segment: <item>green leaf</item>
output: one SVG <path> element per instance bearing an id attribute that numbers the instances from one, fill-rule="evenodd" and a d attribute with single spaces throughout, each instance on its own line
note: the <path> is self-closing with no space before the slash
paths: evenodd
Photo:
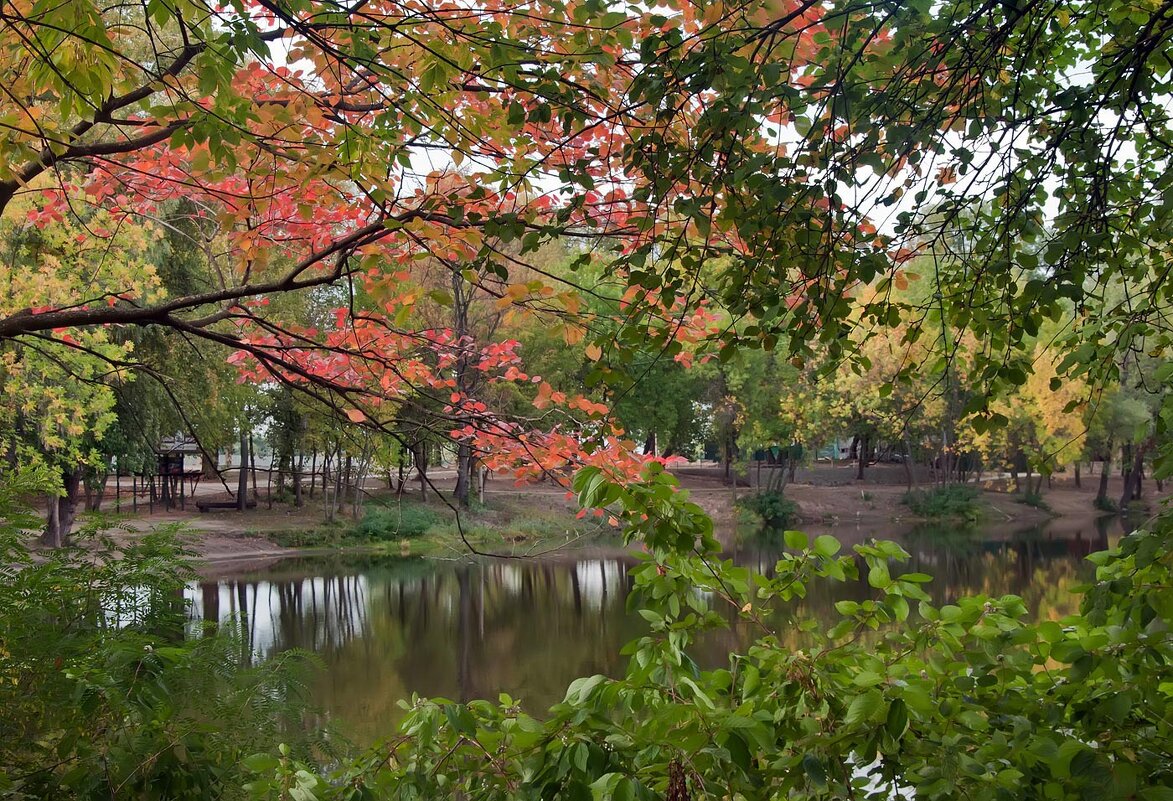
<path id="1" fill-rule="evenodd" d="M 852 725 L 873 720 L 884 705 L 884 700 L 881 693 L 873 690 L 861 694 L 855 697 L 849 705 L 844 719 L 847 724 Z"/>
<path id="2" fill-rule="evenodd" d="M 868 584 L 874 588 L 881 589 L 887 589 L 892 583 L 887 563 L 885 560 L 880 559 L 873 561 L 869 570 L 868 577 Z"/>
<path id="3" fill-rule="evenodd" d="M 1155 786 L 1140 789 L 1137 794 L 1144 801 L 1173 801 L 1173 787 L 1163 786 Z"/>
<path id="4" fill-rule="evenodd" d="M 276 769 L 280 763 L 277 758 L 269 754 L 258 753 L 245 757 L 242 761 L 243 765 L 249 770 L 255 773 L 269 773 Z"/>
<path id="5" fill-rule="evenodd" d="M 449 704 L 444 707 L 445 715 L 451 728 L 464 735 L 470 737 L 475 736 L 476 722 L 474 717 L 467 707 L 457 704 Z"/>
<path id="6" fill-rule="evenodd" d="M 1053 621 L 1046 621 L 1038 625 L 1037 631 L 1040 639 L 1048 643 L 1055 643 L 1060 641 L 1063 637 L 1063 628 L 1057 623 Z"/>
<path id="7" fill-rule="evenodd" d="M 788 530 L 784 532 L 784 541 L 787 547 L 793 550 L 801 551 L 807 548 L 809 541 L 807 536 L 804 532 L 793 530 Z"/>
<path id="8" fill-rule="evenodd" d="M 832 536 L 824 534 L 816 537 L 814 543 L 814 551 L 821 556 L 828 558 L 835 556 L 840 551 L 841 547 L 839 540 Z"/>
<path id="9" fill-rule="evenodd" d="M 891 736 L 897 739 L 903 736 L 909 725 L 909 721 L 908 708 L 904 701 L 898 698 L 893 701 L 890 706 L 885 724 L 885 728 Z"/>
<path id="10" fill-rule="evenodd" d="M 811 782 L 819 787 L 825 787 L 827 784 L 827 774 L 823 762 L 814 754 L 808 753 L 803 756 L 802 763 L 804 771 Z"/>
<path id="11" fill-rule="evenodd" d="M 608 679 L 605 675 L 597 674 L 589 677 L 585 677 L 574 680 L 568 687 L 565 697 L 565 702 L 572 704 L 580 704 L 588 700 L 593 690 Z M 648 610 L 641 610 L 641 612 Z"/>

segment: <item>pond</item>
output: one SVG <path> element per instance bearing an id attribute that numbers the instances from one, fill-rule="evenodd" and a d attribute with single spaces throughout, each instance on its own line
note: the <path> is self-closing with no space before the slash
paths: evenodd
<path id="1" fill-rule="evenodd" d="M 195 619 L 238 620 L 251 651 L 259 657 L 295 647 L 316 653 L 325 665 L 312 684 L 313 700 L 344 734 L 362 745 L 392 732 L 403 713 L 396 703 L 414 693 L 460 700 L 492 698 L 505 691 L 535 713 L 562 699 L 567 684 L 576 677 L 599 673 L 619 675 L 625 664 L 619 648 L 647 631 L 646 622 L 624 609 L 635 557 L 618 549 L 570 551 L 537 560 L 445 560 L 356 556 L 290 557 L 258 571 L 226 574 L 190 585 L 186 591 Z M 1055 619 L 1076 610 L 1078 601 L 1070 589 L 1090 575 L 1085 555 L 1113 544 L 1120 534 L 1105 520 L 1061 531 L 1046 527 L 1015 532 L 928 526 L 883 535 L 901 542 L 913 557 L 905 569 L 935 576 L 928 588 L 938 604 L 971 594 L 1020 594 L 1035 614 Z M 755 632 L 736 624 L 699 645 L 695 657 L 707 667 L 722 664 L 727 653 L 751 640 Z M 870 589 L 865 585 L 817 588 L 804 602 L 807 612 L 831 623 L 836 599 L 867 597 Z M 726 555 L 754 569 L 769 573 L 778 557 L 776 545 L 743 545 Z M 847 545 L 871 535 L 862 531 L 826 529 Z"/>

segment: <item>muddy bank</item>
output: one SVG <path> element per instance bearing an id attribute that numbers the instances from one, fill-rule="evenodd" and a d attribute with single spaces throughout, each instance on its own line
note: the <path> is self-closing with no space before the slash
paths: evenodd
<path id="1" fill-rule="evenodd" d="M 187 509 L 130 516 L 111 535 L 129 540 L 162 525 L 181 524 L 189 533 L 188 544 L 199 560 L 214 566 L 213 571 L 254 568 L 294 555 L 308 555 L 310 549 L 280 546 L 267 536 L 279 532 L 307 531 L 323 526 L 323 510 L 316 504 L 296 509 L 277 504 L 271 509 L 264 503 L 248 511 L 223 510 L 201 513 L 189 503 Z M 870 469 L 864 481 L 855 480 L 854 467 L 821 465 L 817 469 L 800 470 L 795 482 L 786 487 L 786 496 L 796 503 L 800 519 L 794 526 L 813 532 L 850 530 L 888 537 L 920 522 L 901 501 L 906 491 L 901 467 L 881 464 Z M 1011 493 L 988 488 L 981 493 L 983 527 L 1005 526 L 1009 532 L 1047 523 L 1049 531 L 1080 531 L 1102 514 L 1092 506 L 1098 477 L 1087 477 L 1079 489 L 1069 480 L 1057 480 L 1041 494 L 1047 509 L 1026 505 Z M 750 488 L 727 486 L 718 465 L 692 464 L 677 470 L 682 486 L 690 490 L 694 500 L 712 516 L 720 538 L 727 542 L 734 538 L 736 527 L 736 499 L 754 491 Z M 506 506 L 519 510 L 523 518 L 529 508 L 535 516 L 565 513 L 568 525 L 573 522 L 575 509 L 565 490 L 549 483 L 518 486 L 501 477 L 491 482 L 485 500 L 492 506 Z M 1156 509 L 1160 501 L 1152 481 L 1146 483 L 1146 504 Z M 1121 478 L 1113 475 L 1109 483 L 1109 497 L 1116 498 L 1122 490 Z M 451 480 L 441 473 L 435 477 L 438 489 L 447 490 Z"/>

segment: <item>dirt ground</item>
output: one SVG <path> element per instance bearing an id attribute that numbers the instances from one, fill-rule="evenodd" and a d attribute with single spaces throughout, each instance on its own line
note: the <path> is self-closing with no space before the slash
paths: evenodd
<path id="1" fill-rule="evenodd" d="M 899 465 L 876 465 L 868 468 L 862 481 L 855 479 L 855 466 L 821 465 L 814 470 L 799 470 L 794 482 L 786 487 L 786 496 L 796 502 L 802 523 L 820 528 L 847 525 L 886 526 L 916 523 L 917 519 L 901 501 L 907 490 L 905 473 Z M 1007 479 L 993 479 L 981 482 L 985 523 L 990 524 L 1004 522 L 1018 529 L 1049 522 L 1056 529 L 1067 527 L 1079 528 L 1103 514 L 1092 506 L 1100 478 L 1096 475 L 1082 477 L 1082 486 L 1077 488 L 1070 476 L 1056 477 L 1049 486 L 1044 482 L 1042 497 L 1049 509 L 1034 508 L 1019 501 Z M 734 520 L 733 504 L 735 500 L 733 489 L 725 484 L 715 469 L 691 465 L 680 470 L 683 485 L 693 490 L 696 499 L 718 523 Z M 1158 494 L 1153 481 L 1145 481 L 1143 503 L 1154 511 L 1171 493 Z M 1108 498 L 1118 499 L 1123 489 L 1122 477 L 1110 476 Z M 753 491 L 746 486 L 737 489 L 738 496 Z"/>
<path id="2" fill-rule="evenodd" d="M 267 532 L 306 529 L 323 525 L 320 498 L 299 509 L 276 503 L 269 509 L 261 487 L 261 503 L 243 513 L 234 510 L 198 511 L 194 501 L 227 500 L 221 484 L 208 482 L 186 500 L 185 509 L 163 510 L 157 505 L 151 514 L 141 499 L 138 514 L 128 515 L 123 525 L 128 537 L 168 523 L 182 523 L 193 532 L 192 546 L 201 559 L 211 562 L 270 560 L 305 551 L 281 547 L 264 536 Z M 803 527 L 813 530 L 830 530 L 843 526 L 876 528 L 882 532 L 917 522 L 900 500 L 906 491 L 904 470 L 898 465 L 877 465 L 869 468 L 863 481 L 856 480 L 854 466 L 821 464 L 813 469 L 800 470 L 785 492 L 797 504 Z M 1099 476 L 1085 476 L 1080 489 L 1067 477 L 1058 479 L 1042 491 L 1050 512 L 1020 503 L 997 481 L 987 482 L 983 490 L 986 523 L 1007 522 L 1014 530 L 1050 521 L 1055 528 L 1084 527 L 1099 514 L 1092 505 Z M 735 500 L 753 489 L 727 485 L 717 464 L 693 463 L 674 469 L 683 485 L 714 519 L 718 532 L 729 533 L 733 530 Z M 551 507 L 565 506 L 569 520 L 574 510 L 564 490 L 547 483 L 517 486 L 509 478 L 496 477 L 487 484 L 486 501 L 538 506 L 547 513 Z M 450 491 L 455 476 L 438 470 L 431 475 L 437 490 Z M 1156 495 L 1154 482 L 1145 481 L 1145 503 L 1154 510 L 1163 499 Z M 1120 476 L 1111 477 L 1109 497 L 1117 498 L 1123 489 Z M 120 505 L 125 513 L 130 504 L 124 495 Z M 381 491 L 373 481 L 367 490 L 374 493 Z M 407 495 L 418 499 L 418 484 Z M 105 511 L 113 511 L 115 506 L 107 501 Z"/>

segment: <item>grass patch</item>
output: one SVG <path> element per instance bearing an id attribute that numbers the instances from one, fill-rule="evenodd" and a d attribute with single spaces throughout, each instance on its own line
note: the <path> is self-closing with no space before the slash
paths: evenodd
<path id="1" fill-rule="evenodd" d="M 1016 499 L 1017 502 L 1035 508 L 1048 512 L 1052 512 L 1051 508 L 1045 500 L 1040 492 L 1034 491 L 1028 491 Z"/>
<path id="2" fill-rule="evenodd" d="M 1096 496 L 1093 501 L 1093 505 L 1097 510 L 1110 513 L 1115 513 L 1119 511 L 1119 508 L 1116 502 L 1109 498 Z"/>
<path id="3" fill-rule="evenodd" d="M 760 531 L 776 531 L 784 528 L 797 518 L 797 504 L 780 493 L 763 492 L 744 496 L 737 499 L 736 504 L 739 514 L 739 523 Z"/>
<path id="4" fill-rule="evenodd" d="M 420 504 L 408 503 L 401 503 L 390 506 L 369 506 L 363 518 L 352 526 L 351 533 L 353 537 L 362 541 L 373 542 L 397 541 L 421 537 L 442 522 L 441 516 L 434 510 Z"/>
<path id="5" fill-rule="evenodd" d="M 957 484 L 950 484 L 926 490 L 916 490 L 907 492 L 900 501 L 915 515 L 921 518 L 933 520 L 962 520 L 972 522 L 979 520 L 982 515 L 979 490 L 973 486 Z"/>
<path id="6" fill-rule="evenodd" d="M 337 547 L 347 544 L 348 526 L 344 524 L 332 525 L 323 525 L 314 527 L 297 529 L 283 529 L 271 531 L 258 531 L 249 533 L 267 539 L 282 547 L 291 548 L 316 548 Z"/>
<path id="7" fill-rule="evenodd" d="M 425 504 L 416 500 L 388 498 L 369 502 L 363 517 L 358 522 L 340 518 L 337 523 L 257 533 L 284 547 L 314 548 L 399 546 L 410 541 L 412 553 L 464 546 L 459 535 L 463 529 L 464 539 L 478 548 L 488 550 L 546 541 L 565 541 L 585 537 L 607 536 L 613 530 L 593 519 L 575 520 L 573 511 L 558 504 L 550 505 L 525 502 L 495 501 L 485 507 L 478 504 L 460 515 L 460 530 L 451 508 L 439 503 Z"/>
<path id="8" fill-rule="evenodd" d="M 392 543 L 423 538 L 444 523 L 440 511 L 419 503 L 404 502 L 386 505 L 374 503 L 367 506 L 363 517 L 358 522 L 341 518 L 332 524 L 323 524 L 306 528 L 264 532 L 263 536 L 283 547 L 316 548 Z"/>

